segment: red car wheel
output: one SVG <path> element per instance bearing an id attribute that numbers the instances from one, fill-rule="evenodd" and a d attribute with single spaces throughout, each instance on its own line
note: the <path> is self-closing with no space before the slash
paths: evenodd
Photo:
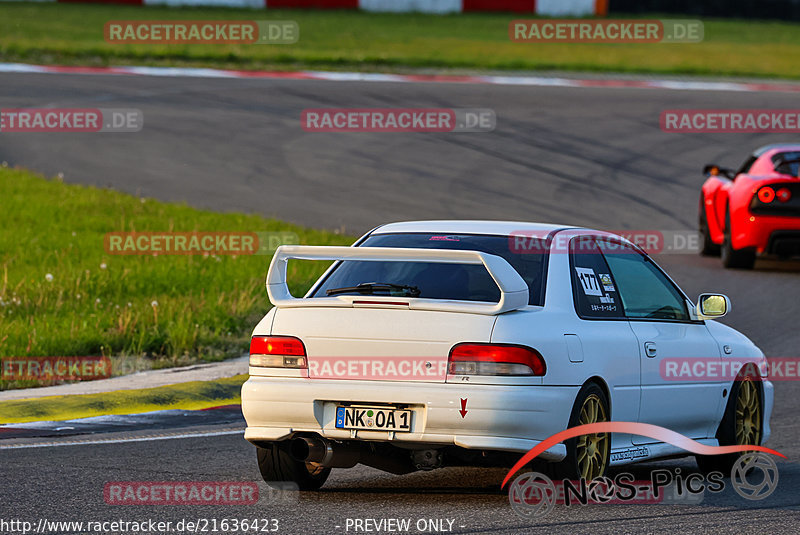
<path id="1" fill-rule="evenodd" d="M 724 267 L 738 269 L 753 269 L 755 261 L 755 251 L 751 249 L 734 249 L 731 242 L 731 236 L 732 232 L 731 227 L 730 214 L 726 212 L 724 237 L 721 249 L 721 257 Z"/>

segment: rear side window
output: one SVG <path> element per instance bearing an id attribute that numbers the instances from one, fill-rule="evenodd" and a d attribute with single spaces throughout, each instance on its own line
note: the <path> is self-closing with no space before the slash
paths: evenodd
<path id="1" fill-rule="evenodd" d="M 421 298 L 490 302 L 497 302 L 501 296 L 497 285 L 483 266 L 426 262 L 342 261 L 314 292 L 312 297 L 325 297 L 328 290 L 351 287 L 364 283 L 383 283 L 416 287 Z M 367 247 L 389 247 L 443 249 L 475 250 L 503 257 L 519 273 L 529 288 L 529 305 L 542 305 L 544 300 L 544 278 L 547 262 L 546 248 L 542 239 L 538 247 L 531 247 L 537 253 L 514 252 L 508 236 L 469 235 L 445 235 L 424 233 L 400 233 L 396 234 L 380 234 L 369 236 L 359 245 Z M 355 292 L 345 292 L 353 296 L 359 293 Z"/>
<path id="2" fill-rule="evenodd" d="M 624 319 L 624 313 L 618 290 L 610 270 L 594 238 L 589 236 L 575 237 L 570 242 L 570 263 L 573 293 L 577 313 L 582 318 L 605 319 Z"/>
<path id="3" fill-rule="evenodd" d="M 626 316 L 631 319 L 646 319 L 687 321 L 691 319 L 689 315 L 684 296 L 653 262 L 648 257 L 626 244 L 608 242 L 603 240 L 600 245 L 619 290 Z"/>

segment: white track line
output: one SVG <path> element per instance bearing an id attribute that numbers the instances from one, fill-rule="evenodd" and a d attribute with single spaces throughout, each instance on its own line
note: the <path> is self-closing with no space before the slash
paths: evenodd
<path id="1" fill-rule="evenodd" d="M 176 439 L 209 437 L 241 434 L 245 433 L 243 429 L 239 430 L 231 430 L 212 432 L 208 432 L 188 433 L 172 435 L 163 435 L 132 438 L 122 438 L 97 440 L 40 443 L 26 444 L 0 445 L 0 450 L 37 448 L 67 446 L 96 445 L 121 443 L 154 441 Z"/>

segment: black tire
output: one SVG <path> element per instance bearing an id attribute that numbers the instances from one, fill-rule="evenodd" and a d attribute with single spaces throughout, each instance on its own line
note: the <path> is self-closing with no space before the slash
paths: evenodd
<path id="1" fill-rule="evenodd" d="M 701 198 L 699 212 L 699 229 L 702 239 L 702 247 L 699 253 L 704 256 L 719 256 L 721 252 L 721 248 L 719 244 L 714 243 L 711 238 L 708 226 L 706 210 L 704 204 L 702 196 Z"/>
<path id="2" fill-rule="evenodd" d="M 736 405 L 742 388 L 746 387 L 745 383 L 749 383 L 749 387 L 755 385 L 756 397 L 759 409 L 758 433 L 754 440 L 759 446 L 763 438 L 763 397 L 760 389 L 750 377 L 733 382 L 726 409 L 716 434 L 720 446 L 737 445 L 741 442 L 746 443 L 746 441 L 738 440 L 736 435 L 737 423 Z M 742 454 L 738 453 L 730 454 L 705 456 L 699 455 L 695 456 L 700 471 L 704 473 L 715 471 L 722 472 L 727 478 L 734 464 Z"/>
<path id="3" fill-rule="evenodd" d="M 570 417 L 568 427 L 571 428 L 580 425 L 582 407 L 592 397 L 598 398 L 603 408 L 605 416 L 603 421 L 610 421 L 609 403 L 605 392 L 595 383 L 588 383 L 581 388 L 576 398 Z M 578 453 L 580 436 L 566 441 L 567 456 L 553 467 L 552 473 L 558 478 L 576 480 L 581 477 L 581 468 L 579 464 Z M 602 467 L 599 473 L 587 479 L 591 479 L 603 476 L 607 473 L 610 455 L 610 434 L 605 433 L 606 440 L 604 446 L 600 452 L 602 459 Z M 586 437 L 594 437 L 598 435 L 589 435 Z"/>
<path id="4" fill-rule="evenodd" d="M 730 214 L 726 212 L 724 237 L 721 249 L 721 257 L 724 268 L 743 269 L 753 269 L 755 262 L 755 251 L 752 249 L 733 249 L 731 241 L 731 231 Z"/>
<path id="5" fill-rule="evenodd" d="M 272 486 L 287 490 L 299 490 L 303 491 L 318 490 L 326 481 L 330 473 L 331 468 L 314 468 L 291 457 L 288 451 L 288 445 L 279 442 L 263 448 L 257 446 L 257 456 L 259 469 L 264 480 Z"/>

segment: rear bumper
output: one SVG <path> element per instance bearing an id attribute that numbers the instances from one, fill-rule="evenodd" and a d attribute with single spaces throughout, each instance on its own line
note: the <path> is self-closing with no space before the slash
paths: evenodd
<path id="1" fill-rule="evenodd" d="M 748 214 L 750 215 L 740 224 L 732 224 L 735 234 L 732 238 L 732 245 L 736 249 L 754 248 L 758 254 L 768 254 L 773 255 L 790 253 L 780 252 L 788 249 L 798 251 L 793 254 L 800 254 L 800 249 L 792 249 L 800 246 L 800 217 L 770 216 Z"/>
<path id="2" fill-rule="evenodd" d="M 330 380 L 318 380 L 301 378 L 251 376 L 242 388 L 242 408 L 247 424 L 245 438 L 252 442 L 268 442 L 288 439 L 296 433 L 316 433 L 332 440 L 357 440 L 390 442 L 399 446 L 459 446 L 464 448 L 497 451 L 526 452 L 546 438 L 567 427 L 570 413 L 579 387 L 476 385 L 439 383 Z M 414 411 L 411 432 L 397 433 L 383 431 L 347 430 L 335 428 L 335 408 L 341 403 L 402 405 Z M 566 453 L 565 445 L 558 443 L 540 456 L 553 462 L 563 459 Z M 466 417 L 460 415 L 461 399 L 468 399 Z"/>
<path id="3" fill-rule="evenodd" d="M 790 257 L 800 256 L 800 230 L 776 230 L 770 235 L 765 252 L 766 254 Z"/>

